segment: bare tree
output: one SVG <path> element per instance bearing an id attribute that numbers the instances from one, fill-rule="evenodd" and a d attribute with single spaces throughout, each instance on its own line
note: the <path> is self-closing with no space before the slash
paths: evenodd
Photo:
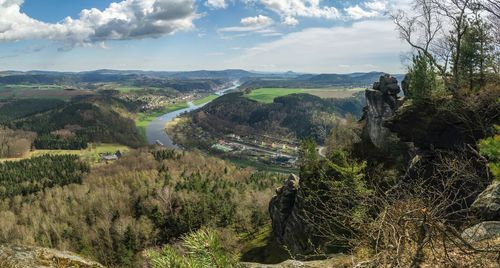
<path id="1" fill-rule="evenodd" d="M 460 69 L 459 64 L 462 57 L 462 48 L 464 36 L 468 29 L 468 17 L 473 13 L 473 9 L 479 5 L 472 0 L 415 0 L 412 11 L 399 11 L 393 14 L 392 16 L 402 39 L 408 43 L 411 47 L 427 57 L 437 70 L 444 80 L 445 86 L 453 92 L 457 92 L 460 80 Z M 494 9 L 497 4 L 493 2 L 493 6 L 484 4 L 480 7 L 486 6 L 490 9 Z M 450 81 L 447 73 L 450 67 L 452 78 Z"/>
<path id="2" fill-rule="evenodd" d="M 497 20 L 500 20 L 500 2 L 496 0 L 477 0 L 479 1 L 474 1 L 474 3 L 480 5 L 480 8 L 488 12 L 489 13 L 493 16 L 497 18 Z"/>
<path id="3" fill-rule="evenodd" d="M 451 45 L 453 53 L 452 54 L 452 71 L 453 77 L 452 90 L 457 92 L 459 85 L 460 78 L 459 69 L 459 63 L 461 59 L 461 48 L 464 36 L 468 28 L 467 17 L 469 15 L 471 0 L 432 0 L 432 5 L 436 7 L 437 12 L 447 20 L 451 28 L 446 34 Z"/>
<path id="4" fill-rule="evenodd" d="M 413 6 L 411 13 L 403 10 L 399 10 L 391 15 L 395 23 L 401 39 L 405 41 L 414 49 L 426 56 L 437 69 L 444 80 L 445 84 L 449 84 L 446 76 L 449 54 L 449 50 L 442 50 L 448 47 L 446 47 L 443 42 L 443 22 L 439 15 L 438 10 L 431 0 L 416 0 Z"/>

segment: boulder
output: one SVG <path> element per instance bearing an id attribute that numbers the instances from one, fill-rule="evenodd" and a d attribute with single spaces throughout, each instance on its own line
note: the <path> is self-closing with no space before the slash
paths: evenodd
<path id="1" fill-rule="evenodd" d="M 384 94 L 390 95 L 394 96 L 400 93 L 400 87 L 396 78 L 387 74 L 380 77 L 379 82 L 375 82 L 373 89 L 380 91 Z"/>
<path id="2" fill-rule="evenodd" d="M 26 246 L 10 245 L 0 245 L 0 267 L 5 268 L 105 268 L 100 263 L 85 259 L 71 252 L 55 250 L 46 248 Z"/>
<path id="3" fill-rule="evenodd" d="M 495 239 L 500 237 L 500 221 L 487 221 L 478 224 L 463 231 L 462 235 L 461 235 L 463 239 L 470 243 L 473 243 L 491 239 Z"/>
<path id="4" fill-rule="evenodd" d="M 500 220 L 500 182 L 495 182 L 486 189 L 486 190 L 482 192 L 471 206 L 471 210 L 475 215 L 483 220 L 492 221 Z"/>
<path id="5" fill-rule="evenodd" d="M 269 206 L 269 213 L 272 221 L 273 237 L 277 242 L 285 246 L 293 253 L 302 253 L 307 252 L 308 247 L 306 231 L 304 222 L 301 220 L 300 213 L 303 202 L 300 196 L 300 178 L 294 174 L 291 174 L 282 187 L 281 187 L 276 190 L 276 195 L 271 200 Z"/>
<path id="6" fill-rule="evenodd" d="M 400 90 L 397 79 L 389 75 L 384 75 L 380 77 L 379 82 L 375 82 L 372 89 L 367 89 L 365 94 L 367 105 L 364 116 L 363 116 L 366 120 L 366 129 L 371 141 L 378 149 L 386 149 L 386 141 L 390 133 L 389 129 L 384 126 L 385 121 L 393 117 L 400 105 L 400 101 L 398 97 Z"/>

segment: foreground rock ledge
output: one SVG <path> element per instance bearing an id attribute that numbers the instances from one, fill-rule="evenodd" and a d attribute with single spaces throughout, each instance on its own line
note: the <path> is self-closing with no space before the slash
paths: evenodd
<path id="1" fill-rule="evenodd" d="M 245 262 L 240 263 L 242 268 L 318 268 L 333 267 L 338 268 L 349 267 L 353 267 L 354 263 L 353 264 L 354 259 L 351 255 L 338 254 L 334 255 L 336 256 L 332 256 L 328 259 L 324 260 L 308 261 L 288 260 L 284 262 L 277 264 L 264 264 Z"/>
<path id="2" fill-rule="evenodd" d="M 100 264 L 83 258 L 71 252 L 57 250 L 37 247 L 10 245 L 0 245 L 0 267 L 3 268 L 105 268 Z"/>

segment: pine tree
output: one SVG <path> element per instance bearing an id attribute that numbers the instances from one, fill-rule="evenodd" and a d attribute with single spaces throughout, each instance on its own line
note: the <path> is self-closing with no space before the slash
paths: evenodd
<path id="1" fill-rule="evenodd" d="M 407 97 L 415 100 L 416 101 L 421 101 L 430 97 L 432 91 L 436 89 L 437 85 L 436 80 L 436 74 L 433 66 L 427 57 L 421 53 L 417 53 L 419 54 L 413 56 L 413 65 L 409 71 L 410 78 L 409 89 L 406 95 Z"/>

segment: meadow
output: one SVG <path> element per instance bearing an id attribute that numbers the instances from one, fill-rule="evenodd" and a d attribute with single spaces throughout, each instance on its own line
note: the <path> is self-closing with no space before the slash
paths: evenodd
<path id="1" fill-rule="evenodd" d="M 285 96 L 293 94 L 305 93 L 317 96 L 323 98 L 346 98 L 350 97 L 357 92 L 365 88 L 261 88 L 253 90 L 248 94 L 244 95 L 245 97 L 259 102 L 266 103 L 272 103 L 274 99 L 278 97 Z"/>
<path id="2" fill-rule="evenodd" d="M 99 163 L 100 158 L 99 154 L 108 153 L 114 153 L 117 151 L 126 152 L 130 151 L 130 148 L 126 146 L 115 144 L 99 144 L 93 143 L 88 145 L 88 149 L 76 150 L 35 150 L 30 152 L 24 156 L 19 158 L 6 158 L 0 159 L 0 162 L 11 161 L 15 161 L 35 157 L 45 155 L 77 155 L 83 160 L 93 164 Z"/>
<path id="3" fill-rule="evenodd" d="M 193 102 L 194 105 L 199 106 L 205 104 L 214 100 L 219 97 L 219 95 L 213 94 L 210 95 L 203 98 L 198 99 L 194 101 Z"/>

